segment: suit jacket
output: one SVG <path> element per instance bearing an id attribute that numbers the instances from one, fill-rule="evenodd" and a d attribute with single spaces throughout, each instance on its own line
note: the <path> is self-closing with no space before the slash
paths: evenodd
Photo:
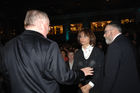
<path id="1" fill-rule="evenodd" d="M 59 49 L 57 43 L 48 39 L 43 37 L 43 35 L 37 32 L 33 31 L 24 31 L 23 33 L 10 41 L 5 45 L 4 50 L 4 61 L 10 77 L 12 90 L 12 93 L 59 93 L 59 88 L 58 83 L 65 84 L 71 84 L 75 81 L 77 77 L 81 76 L 82 78 L 84 75 L 84 73 L 79 71 L 75 72 L 71 71 L 66 72 L 66 66 L 64 61 L 62 57 Z"/>
<path id="2" fill-rule="evenodd" d="M 74 58 L 73 70 L 82 69 L 80 68 L 87 67 L 92 67 L 94 71 L 94 75 L 92 76 L 88 76 L 84 79 L 85 80 L 81 82 L 83 86 L 84 85 L 89 83 L 89 81 L 90 81 L 96 85 L 91 89 L 90 93 L 93 93 L 94 90 L 94 93 L 100 93 L 101 85 L 102 85 L 103 75 L 103 71 L 104 59 L 104 55 L 103 50 L 102 52 L 99 48 L 95 47 L 94 47 L 91 53 L 91 54 L 88 59 L 85 59 L 84 56 L 82 49 L 78 50 L 75 55 Z"/>
<path id="3" fill-rule="evenodd" d="M 105 65 L 105 76 L 103 85 L 103 89 L 102 93 L 140 93 L 140 84 L 137 71 L 136 64 L 136 59 L 134 55 L 133 49 L 130 43 L 127 39 L 127 38 L 122 35 L 119 35 L 109 46 L 107 51 Z"/>
<path id="4" fill-rule="evenodd" d="M 67 70 L 71 70 L 70 67 L 69 61 L 64 62 L 66 63 Z M 72 67 L 73 67 L 73 66 L 72 65 Z"/>
<path id="5" fill-rule="evenodd" d="M 2 50 L 3 47 L 1 43 L 0 44 L 0 76 L 2 72 L 2 52 L 3 48 Z"/>
<path id="6" fill-rule="evenodd" d="M 65 62 L 67 69 L 67 70 L 71 70 L 70 69 L 69 61 L 67 61 Z"/>
<path id="7" fill-rule="evenodd" d="M 60 92 L 63 93 L 77 93 L 77 85 L 75 83 L 71 85 L 66 85 L 60 84 Z M 65 62 L 67 70 L 69 71 L 70 69 L 69 61 L 67 61 Z"/>

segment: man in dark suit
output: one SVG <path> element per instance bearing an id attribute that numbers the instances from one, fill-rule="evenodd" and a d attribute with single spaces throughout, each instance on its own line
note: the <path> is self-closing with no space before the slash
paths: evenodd
<path id="1" fill-rule="evenodd" d="M 2 47 L 3 47 L 1 43 L 1 39 L 0 41 L 0 92 L 4 93 L 4 90 L 2 84 L 3 86 L 3 80 L 2 67 Z"/>
<path id="2" fill-rule="evenodd" d="M 73 72 L 72 70 L 68 71 L 66 70 L 66 66 L 59 49 L 57 43 L 47 38 L 47 35 L 50 29 L 49 24 L 49 19 L 46 13 L 38 10 L 29 10 L 26 15 L 24 22 L 25 31 L 20 35 L 11 40 L 5 45 L 4 50 L 4 54 L 3 59 L 5 63 L 11 81 L 12 93 L 59 93 L 59 84 L 57 83 L 66 84 L 71 84 L 76 81 L 77 78 L 84 79 L 84 76 L 91 75 L 93 74 L 92 68 L 88 67 L 86 68 L 82 68 L 81 70 Z"/>
<path id="3" fill-rule="evenodd" d="M 104 36 L 107 44 L 109 44 L 107 51 L 105 62 L 105 75 L 103 85 L 102 93 L 140 93 L 140 83 L 137 71 L 136 64 L 136 57 L 135 59 L 133 48 L 131 44 L 128 39 L 121 34 L 122 32 L 122 31 L 121 27 L 119 23 L 114 21 L 115 22 L 113 22 L 109 24 L 105 27 L 105 31 Z"/>
<path id="4" fill-rule="evenodd" d="M 67 54 L 68 56 L 68 61 L 66 61 L 66 65 L 68 69 L 68 70 L 72 70 L 74 59 L 74 50 L 68 50 Z"/>
<path id="5" fill-rule="evenodd" d="M 2 62 L 2 50 L 3 46 L 0 40 L 0 73 L 2 73 L 2 64 L 1 66 Z"/>
<path id="6" fill-rule="evenodd" d="M 71 84 L 73 85 L 61 85 L 60 87 L 61 93 L 77 93 L 77 85 L 75 84 Z M 67 71 L 68 70 L 72 70 L 72 68 L 74 60 L 74 51 L 71 49 L 67 51 L 68 59 L 69 60 L 65 62 L 66 64 Z"/>

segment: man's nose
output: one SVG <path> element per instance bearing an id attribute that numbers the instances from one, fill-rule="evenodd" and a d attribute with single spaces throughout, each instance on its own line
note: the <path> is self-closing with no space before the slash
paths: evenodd
<path id="1" fill-rule="evenodd" d="M 105 34 L 102 36 L 105 37 Z"/>

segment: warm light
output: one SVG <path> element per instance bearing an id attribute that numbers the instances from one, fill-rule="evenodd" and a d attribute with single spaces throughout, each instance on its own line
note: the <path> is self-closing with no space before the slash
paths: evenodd
<path id="1" fill-rule="evenodd" d="M 70 26 L 76 26 L 74 24 L 70 24 Z"/>
<path id="2" fill-rule="evenodd" d="M 51 35 L 55 34 L 53 35 L 59 34 L 63 34 L 63 25 L 58 25 L 56 26 L 50 26 L 50 29 L 49 34 L 53 34 Z"/>
<path id="3" fill-rule="evenodd" d="M 112 22 L 113 21 L 100 21 L 98 22 L 92 22 L 91 25 L 91 30 L 94 31 L 103 31 L 106 25 Z"/>
<path id="4" fill-rule="evenodd" d="M 82 30 L 82 28 L 83 24 L 70 24 L 70 30 L 73 31 L 78 31 Z"/>
<path id="5" fill-rule="evenodd" d="M 112 22 L 113 21 L 107 21 L 108 24 Z"/>
<path id="6" fill-rule="evenodd" d="M 129 23 L 134 22 L 134 19 L 122 19 L 121 22 L 121 24 Z"/>

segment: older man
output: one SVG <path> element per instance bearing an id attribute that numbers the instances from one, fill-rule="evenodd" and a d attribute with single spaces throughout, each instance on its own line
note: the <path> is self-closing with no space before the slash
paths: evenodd
<path id="1" fill-rule="evenodd" d="M 71 84 L 78 78 L 76 77 L 81 77 L 81 79 L 83 79 L 85 73 L 85 76 L 90 75 L 92 75 L 92 68 L 87 67 L 80 70 L 76 72 L 70 71 L 67 72 L 64 61 L 59 50 L 57 43 L 47 38 L 47 35 L 50 29 L 49 24 L 49 19 L 46 13 L 38 10 L 29 10 L 26 15 L 24 22 L 25 31 L 22 34 L 11 40 L 5 45 L 4 50 L 4 61 L 11 80 L 12 93 L 59 93 L 59 88 L 58 83 L 65 84 Z"/>
<path id="2" fill-rule="evenodd" d="M 135 58 L 133 49 L 131 44 L 128 40 L 127 38 L 122 35 L 122 31 L 121 27 L 119 23 L 114 21 L 115 22 L 113 22 L 109 24 L 105 27 L 105 31 L 104 36 L 107 44 L 109 44 L 109 46 L 107 50 L 106 58 L 105 63 L 105 75 L 104 80 L 102 93 L 140 93 L 140 83 L 137 71 L 136 64 L 136 60 Z"/>

